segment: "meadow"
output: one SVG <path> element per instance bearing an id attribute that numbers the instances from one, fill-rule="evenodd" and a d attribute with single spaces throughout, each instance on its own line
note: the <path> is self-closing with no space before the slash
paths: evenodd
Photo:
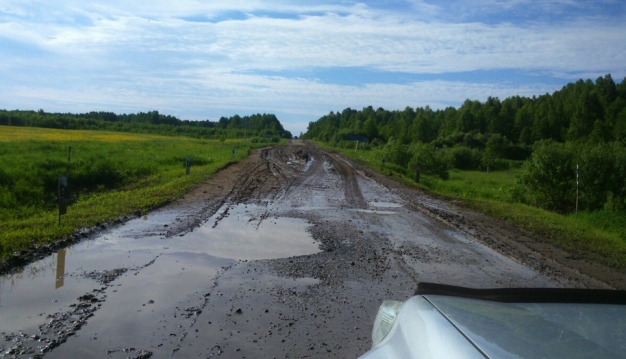
<path id="1" fill-rule="evenodd" d="M 519 202 L 516 195 L 520 188 L 516 183 L 523 170 L 516 167 L 506 171 L 493 171 L 489 172 L 450 170 L 449 179 L 444 180 L 436 176 L 421 175 L 419 184 L 415 182 L 415 174 L 407 169 L 388 162 L 382 167 L 383 151 L 375 149 L 360 150 L 337 148 L 318 142 L 321 147 L 338 152 L 365 166 L 391 177 L 409 186 L 420 188 L 438 196 L 455 200 L 465 206 L 507 221 L 519 227 L 542 236 L 546 240 L 573 253 L 582 255 L 609 266 L 620 269 L 626 268 L 626 212 L 607 208 L 595 211 L 580 211 L 572 213 L 557 213 Z"/>
<path id="2" fill-rule="evenodd" d="M 59 240 L 73 234 L 77 229 L 86 228 L 113 221 L 122 216 L 158 207 L 182 195 L 192 187 L 228 164 L 247 157 L 251 148 L 266 144 L 240 140 L 204 140 L 178 137 L 96 131 L 43 129 L 39 128 L 0 126 L 0 263 L 17 251 L 25 250 L 34 246 Z M 58 209 L 58 175 L 68 175 L 69 205 L 59 224 Z M 186 176 L 185 159 L 191 157 L 191 173 Z M 68 151 L 70 155 L 70 164 L 68 169 Z M 235 159 L 231 158 L 234 147 Z"/>

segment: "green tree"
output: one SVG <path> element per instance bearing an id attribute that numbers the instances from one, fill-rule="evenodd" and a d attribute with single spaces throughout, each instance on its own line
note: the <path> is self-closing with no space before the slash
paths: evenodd
<path id="1" fill-rule="evenodd" d="M 575 107 L 567 134 L 569 140 L 576 140 L 581 139 L 587 136 L 591 133 L 594 124 L 596 120 L 600 120 L 604 118 L 602 105 L 596 92 L 594 90 L 590 92 L 586 92 L 581 95 L 579 101 L 577 101 Z"/>
<path id="2" fill-rule="evenodd" d="M 476 121 L 476 117 L 472 110 L 473 104 L 471 100 L 466 100 L 459 110 L 457 117 L 457 121 L 456 130 L 465 133 L 469 132 L 475 129 Z"/>
<path id="3" fill-rule="evenodd" d="M 378 130 L 375 115 L 371 114 L 363 124 L 363 131 L 368 137 L 371 140 L 377 137 L 378 137 Z"/>
<path id="4" fill-rule="evenodd" d="M 625 145 L 626 145 L 626 108 L 624 108 L 617 117 L 614 129 L 614 136 L 616 141 L 620 142 Z"/>
<path id="5" fill-rule="evenodd" d="M 450 166 L 462 170 L 476 170 L 480 168 L 481 162 L 481 155 L 480 151 L 463 146 L 458 146 L 447 150 L 447 156 Z"/>
<path id="6" fill-rule="evenodd" d="M 483 153 L 483 163 L 489 172 L 490 166 L 493 170 L 495 163 L 497 159 L 504 157 L 507 148 L 509 144 L 509 141 L 499 134 L 492 134 L 489 138 L 486 143 L 485 149 Z"/>
<path id="7" fill-rule="evenodd" d="M 409 171 L 419 171 L 420 173 L 438 176 L 443 179 L 449 179 L 448 165 L 442 153 L 440 153 L 430 145 L 419 143 L 413 145 L 411 149 L 413 154 L 408 164 Z"/>
<path id="8" fill-rule="evenodd" d="M 408 151 L 409 146 L 401 143 L 400 140 L 396 139 L 392 137 L 384 147 L 384 152 L 386 160 L 390 162 L 394 163 L 402 167 L 406 167 L 411 157 Z"/>

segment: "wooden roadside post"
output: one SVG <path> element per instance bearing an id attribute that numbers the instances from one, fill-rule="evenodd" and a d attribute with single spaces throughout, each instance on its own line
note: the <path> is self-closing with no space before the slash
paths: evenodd
<path id="1" fill-rule="evenodd" d="M 58 206 L 59 210 L 58 215 L 58 223 L 60 226 L 61 220 L 61 216 L 67 214 L 67 203 L 66 199 L 67 191 L 67 186 L 68 184 L 67 177 L 62 175 L 58 175 Z"/>
<path id="2" fill-rule="evenodd" d="M 579 212 L 578 211 L 579 193 L 579 165 L 577 162 L 576 171 L 576 206 L 575 213 Z"/>
<path id="3" fill-rule="evenodd" d="M 58 225 L 62 224 L 61 223 L 61 216 L 67 214 L 67 205 L 69 201 L 69 192 L 68 181 L 70 170 L 71 150 L 71 146 L 69 146 L 68 151 L 68 160 L 66 170 L 66 176 L 58 175 L 58 207 L 59 211 L 58 218 Z"/>

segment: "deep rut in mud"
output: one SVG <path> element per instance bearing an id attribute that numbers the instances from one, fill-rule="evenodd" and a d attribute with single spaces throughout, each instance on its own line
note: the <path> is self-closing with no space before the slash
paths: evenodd
<path id="1" fill-rule="evenodd" d="M 390 179 L 302 141 L 292 141 L 287 145 L 257 150 L 245 161 L 227 168 L 165 208 L 105 230 L 88 239 L 3 276 L 0 280 L 0 357 L 93 358 L 147 358 L 152 357 L 205 358 L 218 355 L 228 358 L 284 357 L 289 358 L 355 357 L 365 352 L 371 345 L 370 331 L 378 305 L 385 299 L 404 300 L 411 296 L 419 280 L 477 287 L 528 286 L 626 287 L 623 273 L 585 272 L 573 262 L 564 261 L 567 255 L 510 226 L 399 185 Z"/>

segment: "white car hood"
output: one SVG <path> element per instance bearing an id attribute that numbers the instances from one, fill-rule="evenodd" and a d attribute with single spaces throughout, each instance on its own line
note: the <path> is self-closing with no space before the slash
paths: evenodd
<path id="1" fill-rule="evenodd" d="M 417 295 L 404 302 L 390 332 L 385 339 L 361 357 L 367 359 L 390 358 L 525 358 L 626 358 L 626 306 L 605 304 L 539 303 L 505 303 L 436 295 Z"/>

